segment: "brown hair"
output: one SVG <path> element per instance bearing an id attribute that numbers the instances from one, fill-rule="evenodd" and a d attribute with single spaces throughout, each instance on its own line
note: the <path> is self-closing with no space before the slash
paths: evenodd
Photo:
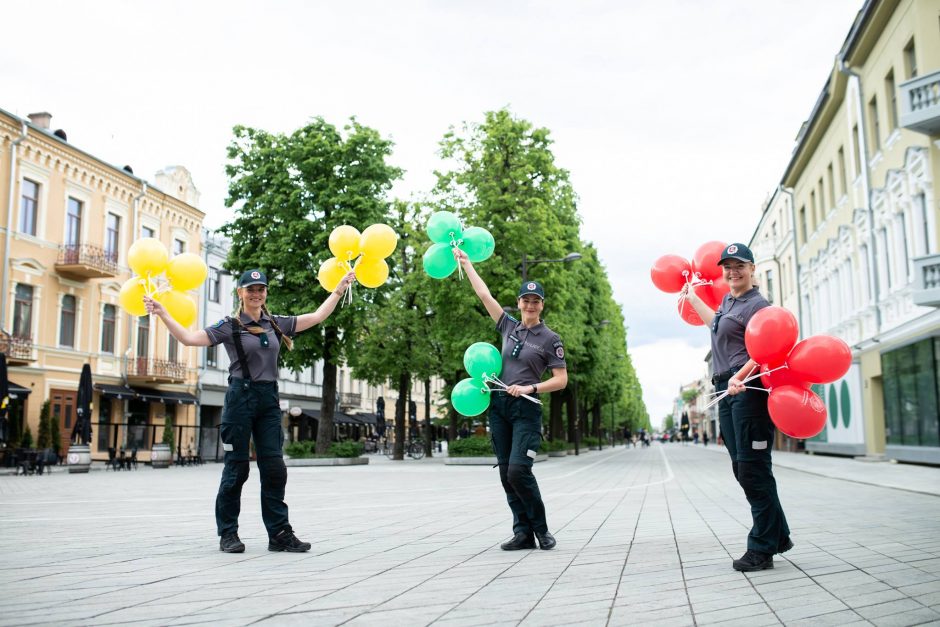
<path id="1" fill-rule="evenodd" d="M 242 324 L 240 319 L 240 315 L 243 311 L 243 301 L 239 296 L 238 305 L 233 315 L 233 324 L 236 324 L 251 333 L 257 335 L 264 333 L 264 330 L 257 326 L 247 327 Z M 288 350 L 293 350 L 293 342 L 291 338 L 284 334 L 272 315 L 267 310 L 266 305 L 262 305 L 262 312 L 270 318 L 273 327 L 276 331 L 282 342 L 287 346 Z"/>

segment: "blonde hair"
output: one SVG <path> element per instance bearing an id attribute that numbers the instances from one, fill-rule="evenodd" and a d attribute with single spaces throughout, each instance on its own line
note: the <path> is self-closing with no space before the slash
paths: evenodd
<path id="1" fill-rule="evenodd" d="M 263 329 L 257 326 L 247 327 L 243 325 L 240 319 L 240 315 L 244 310 L 243 301 L 239 293 L 238 305 L 232 317 L 235 324 L 236 324 L 253 334 L 258 335 L 265 333 Z M 283 343 L 289 350 L 293 350 L 293 340 L 285 334 L 282 331 L 272 315 L 269 312 L 266 305 L 262 305 L 261 309 L 263 313 L 269 317 L 272 325 Z"/>

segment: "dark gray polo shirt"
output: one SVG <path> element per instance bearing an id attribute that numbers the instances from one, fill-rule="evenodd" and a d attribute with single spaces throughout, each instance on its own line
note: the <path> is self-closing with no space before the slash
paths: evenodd
<path id="1" fill-rule="evenodd" d="M 260 321 L 255 323 L 247 313 L 241 312 L 240 319 L 243 325 L 247 326 L 259 324 L 265 331 L 268 341 L 268 346 L 262 346 L 261 336 L 252 333 L 242 328 L 238 329 L 242 342 L 252 381 L 275 381 L 278 377 L 278 369 L 277 362 L 280 346 L 269 317 L 262 313 Z M 244 378 L 233 339 L 234 323 L 230 316 L 205 329 L 212 345 L 224 344 L 230 363 L 229 372 L 232 377 Z M 273 316 L 283 334 L 291 338 L 295 336 L 296 316 Z"/>
<path id="2" fill-rule="evenodd" d="M 542 379 L 542 375 L 547 369 L 566 368 L 563 345 L 558 334 L 541 322 L 528 329 L 519 321 L 504 312 L 495 327 L 502 337 L 502 372 L 499 378 L 507 385 L 531 385 L 539 383 Z M 515 347 L 521 343 L 520 349 L 514 358 L 513 354 Z"/>
<path id="3" fill-rule="evenodd" d="M 745 344 L 745 332 L 747 324 L 753 315 L 759 310 L 771 304 L 760 294 L 759 289 L 755 287 L 736 299 L 729 293 L 725 295 L 713 321 L 711 331 L 712 364 L 715 375 L 724 373 L 733 368 L 741 368 L 749 359 Z"/>

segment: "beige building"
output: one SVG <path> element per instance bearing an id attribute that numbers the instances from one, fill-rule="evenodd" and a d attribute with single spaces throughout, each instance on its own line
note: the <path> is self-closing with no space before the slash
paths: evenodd
<path id="1" fill-rule="evenodd" d="M 94 382 L 92 451 L 94 459 L 108 459 L 108 449 L 138 449 L 140 460 L 147 461 L 153 440 L 161 441 L 163 422 L 169 417 L 180 430 L 195 424 L 196 350 L 183 347 L 169 336 L 164 326 L 129 316 L 119 307 L 119 288 L 131 276 L 126 257 L 131 242 L 146 235 L 160 239 L 172 254 L 186 251 L 199 252 L 203 213 L 195 208 L 199 196 L 185 167 L 171 167 L 158 174 L 155 188 L 126 168 L 115 167 L 69 143 L 63 131 L 50 132 L 50 114 L 33 114 L 26 121 L 0 109 L 0 199 L 4 262 L 0 315 L 0 348 L 6 355 L 14 391 L 8 448 L 16 444 L 27 425 L 36 441 L 41 405 L 48 399 L 60 425 L 64 455 L 74 424 L 78 380 L 83 364 L 90 364 Z"/>
<path id="2" fill-rule="evenodd" d="M 801 129 L 795 149 L 777 192 L 766 206 L 753 240 L 764 291 L 799 316 L 802 337 L 827 333 L 844 339 L 853 349 L 853 366 L 841 380 L 817 388 L 830 411 L 826 431 L 806 445 L 811 450 L 855 455 L 886 456 L 903 460 L 940 462 L 940 426 L 937 421 L 940 393 L 940 239 L 935 182 L 940 174 L 940 39 L 937 29 L 940 0 L 868 0 L 859 13 L 810 116 Z"/>

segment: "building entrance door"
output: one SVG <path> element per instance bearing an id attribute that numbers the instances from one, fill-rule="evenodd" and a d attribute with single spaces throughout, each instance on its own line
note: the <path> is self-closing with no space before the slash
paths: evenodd
<path id="1" fill-rule="evenodd" d="M 55 418 L 60 430 L 60 439 L 62 446 L 59 454 L 63 456 L 67 454 L 74 425 L 77 394 L 77 390 L 58 390 L 54 389 L 50 391 L 50 407 L 51 415 Z"/>

